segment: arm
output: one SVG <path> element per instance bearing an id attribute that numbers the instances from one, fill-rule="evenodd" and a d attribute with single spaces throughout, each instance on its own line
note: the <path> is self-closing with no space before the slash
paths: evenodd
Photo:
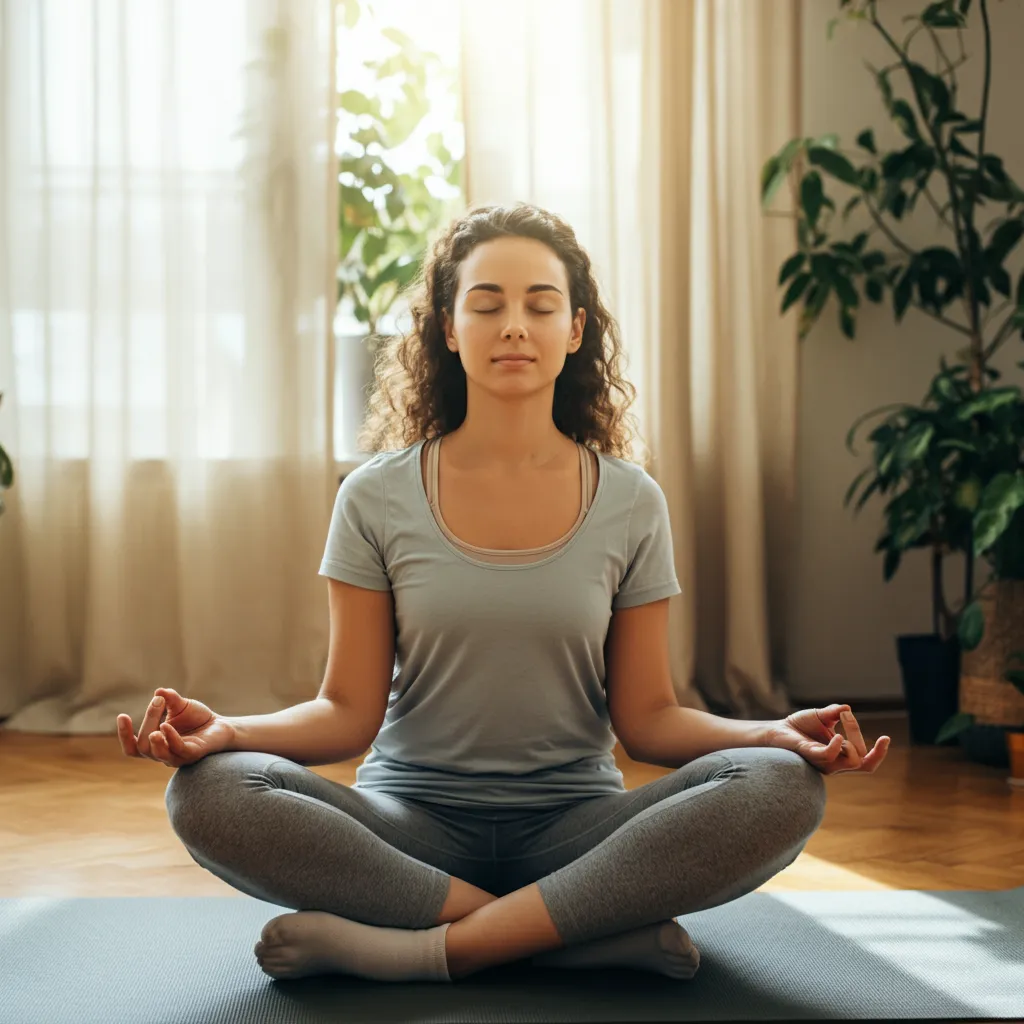
<path id="1" fill-rule="evenodd" d="M 707 754 L 720 750 L 741 747 L 772 746 L 771 731 L 777 723 L 773 721 L 749 721 L 728 719 L 696 709 L 670 706 L 651 713 L 636 732 L 637 740 L 625 751 L 634 760 L 669 768 L 676 768 Z"/>
<path id="2" fill-rule="evenodd" d="M 353 758 L 364 752 L 372 741 L 366 741 L 366 729 L 359 719 L 340 704 L 326 698 L 320 697 L 274 713 L 226 719 L 233 729 L 233 736 L 226 749 L 271 753 L 305 766 L 335 763 Z"/>
<path id="3" fill-rule="evenodd" d="M 635 760 L 674 769 L 713 751 L 746 746 L 773 746 L 772 735 L 777 723 L 726 719 L 700 710 L 679 707 L 673 688 L 668 651 L 668 597 L 657 601 L 614 611 L 606 642 L 608 704 L 612 728 L 626 753 Z"/>

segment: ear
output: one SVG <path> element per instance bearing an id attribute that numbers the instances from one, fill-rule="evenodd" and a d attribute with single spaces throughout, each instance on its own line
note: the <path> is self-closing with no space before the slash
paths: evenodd
<path id="1" fill-rule="evenodd" d="M 578 312 L 574 320 L 572 339 L 576 344 L 576 351 L 582 343 L 582 336 L 586 321 L 586 310 L 581 307 Z"/>

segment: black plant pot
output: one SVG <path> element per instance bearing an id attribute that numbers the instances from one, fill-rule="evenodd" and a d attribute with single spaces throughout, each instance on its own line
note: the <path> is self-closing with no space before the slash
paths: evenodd
<path id="1" fill-rule="evenodd" d="M 936 737 L 943 724 L 957 712 L 961 654 L 958 636 L 944 641 L 938 634 L 922 634 L 897 636 L 897 651 L 909 721 L 910 740 L 913 745 L 936 745 Z M 945 746 L 960 743 L 957 736 L 937 744 Z"/>
<path id="2" fill-rule="evenodd" d="M 968 759 L 984 765 L 1000 768 L 1009 768 L 1010 758 L 1006 735 L 1007 727 L 1000 725 L 976 724 L 960 732 L 958 736 L 959 743 Z"/>

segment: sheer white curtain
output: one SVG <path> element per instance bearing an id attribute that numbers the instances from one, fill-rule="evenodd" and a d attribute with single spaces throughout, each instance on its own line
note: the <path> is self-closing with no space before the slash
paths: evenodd
<path id="1" fill-rule="evenodd" d="M 766 719 L 790 711 L 783 681 L 788 552 L 794 505 L 797 346 L 793 321 L 780 322 L 774 284 L 778 266 L 794 247 L 785 222 L 765 220 L 758 207 L 759 171 L 764 159 L 797 132 L 798 0 L 461 0 L 468 203 L 529 201 L 550 208 L 569 221 L 592 258 L 608 306 L 621 326 L 642 440 L 633 450 L 665 491 L 672 519 L 677 573 L 685 593 L 670 603 L 670 657 L 677 696 L 683 705 L 707 708 L 702 692 L 739 717 Z"/>
<path id="2" fill-rule="evenodd" d="M 326 588 L 317 574 L 335 488 L 330 441 L 330 326 L 334 308 L 335 172 L 334 168 L 333 15 L 331 0 L 6 0 L 0 3 L 0 385 L 0 432 L 18 473 L 0 524 L 0 712 L 8 729 L 34 732 L 113 733 L 119 711 L 138 717 L 156 686 L 171 686 L 228 714 L 262 713 L 316 696 L 327 646 Z"/>

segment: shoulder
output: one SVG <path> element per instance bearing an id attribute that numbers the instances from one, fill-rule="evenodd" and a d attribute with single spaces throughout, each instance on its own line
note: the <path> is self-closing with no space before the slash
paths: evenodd
<path id="1" fill-rule="evenodd" d="M 390 482 L 396 472 L 400 472 L 403 465 L 414 458 L 418 445 L 414 444 L 402 449 L 379 451 L 347 472 L 344 476 L 341 486 L 349 491 L 365 492 L 377 489 Z"/>
<path id="2" fill-rule="evenodd" d="M 600 459 L 601 469 L 607 472 L 610 480 L 618 486 L 627 490 L 631 498 L 635 499 L 641 495 L 661 490 L 658 483 L 639 462 L 590 449 Z"/>

